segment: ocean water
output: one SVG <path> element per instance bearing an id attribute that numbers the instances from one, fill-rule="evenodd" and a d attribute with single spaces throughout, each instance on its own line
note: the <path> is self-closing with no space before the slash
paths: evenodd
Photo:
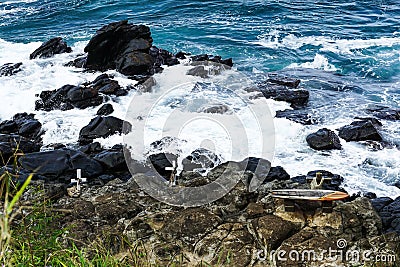
<path id="1" fill-rule="evenodd" d="M 274 157 L 269 151 L 267 157 L 273 158 L 273 164 L 283 166 L 292 176 L 303 174 L 316 169 L 324 169 L 345 176 L 345 187 L 351 192 L 372 191 L 381 196 L 395 197 L 400 195 L 400 190 L 392 185 L 400 180 L 400 131 L 398 122 L 383 121 L 382 136 L 392 146 L 378 151 L 363 144 L 342 141 L 343 151 L 315 152 L 306 145 L 305 138 L 308 134 L 324 127 L 334 130 L 351 122 L 355 116 L 368 116 L 364 110 L 371 105 L 382 105 L 398 109 L 400 104 L 400 5 L 395 0 L 366 0 L 356 1 L 298 0 L 186 1 L 123 1 L 101 0 L 66 1 L 49 0 L 0 0 L 0 65 L 11 62 L 23 62 L 23 71 L 12 77 L 0 77 L 0 120 L 8 119 L 17 112 L 34 112 L 46 130 L 44 144 L 61 142 L 73 145 L 76 141 L 81 128 L 95 116 L 97 108 L 82 110 L 39 112 L 34 111 L 35 95 L 44 90 L 56 89 L 65 84 L 79 84 L 93 79 L 101 73 L 89 73 L 62 65 L 83 53 L 84 46 L 99 27 L 111 22 L 127 19 L 132 23 L 150 25 L 155 45 L 174 52 L 185 51 L 194 54 L 205 53 L 233 57 L 235 75 L 244 76 L 251 81 L 259 79 L 265 72 L 278 72 L 302 79 L 301 86 L 310 91 L 310 102 L 307 110 L 319 119 L 319 125 L 305 126 L 284 119 L 274 119 Z M 150 102 L 180 83 L 201 83 L 205 80 L 185 76 L 187 66 L 177 66 L 165 69 L 164 73 L 155 75 L 158 95 L 143 94 L 139 99 Z M 55 36 L 62 36 L 73 49 L 74 53 L 59 55 L 49 59 L 29 60 L 29 54 L 43 42 Z M 214 148 L 226 161 L 246 154 L 241 152 L 232 156 L 231 143 L 223 142 L 225 131 L 211 131 L 205 123 L 203 129 L 195 129 L 195 133 L 219 140 L 213 143 Z M 138 97 L 132 91 L 128 96 L 110 99 L 115 109 L 114 116 L 124 118 L 132 99 Z M 270 108 L 272 115 L 278 110 L 289 108 L 288 103 L 258 100 L 248 102 L 252 109 Z M 181 134 L 188 140 L 197 140 L 189 129 L 199 124 L 192 124 L 185 127 Z M 113 71 L 109 71 L 124 86 L 134 84 L 131 80 Z M 106 146 L 121 142 L 121 136 L 114 136 L 105 140 L 99 140 Z M 231 110 L 240 109 L 238 102 L 227 101 Z M 183 150 L 189 151 L 199 145 L 190 142 Z M 248 134 L 256 134 L 250 123 L 246 130 Z M 148 143 L 160 137 L 149 133 Z M 238 97 L 246 98 L 247 94 L 239 90 Z"/>

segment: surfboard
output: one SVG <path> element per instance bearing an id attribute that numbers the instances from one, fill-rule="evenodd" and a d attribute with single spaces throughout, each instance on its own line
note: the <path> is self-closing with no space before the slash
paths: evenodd
<path id="1" fill-rule="evenodd" d="M 284 189 L 282 190 L 273 190 L 271 193 L 273 197 L 278 198 L 292 200 L 300 200 L 321 201 L 332 201 L 341 200 L 350 196 L 344 192 L 329 190 L 321 190 L 299 189 Z"/>

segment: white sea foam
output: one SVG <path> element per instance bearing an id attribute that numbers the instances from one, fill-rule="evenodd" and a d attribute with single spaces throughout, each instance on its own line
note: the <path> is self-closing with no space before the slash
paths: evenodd
<path id="1" fill-rule="evenodd" d="M 145 116 L 151 110 L 151 120 L 140 120 L 133 122 L 134 128 L 148 123 L 146 144 L 160 139 L 160 127 L 165 135 L 177 134 L 181 139 L 186 139 L 188 143 L 182 143 L 180 148 L 184 155 L 197 148 L 204 141 L 210 140 L 217 153 L 226 160 L 237 160 L 244 155 L 257 156 L 259 131 L 257 124 L 251 122 L 252 114 L 248 112 L 248 108 L 261 115 L 258 121 L 263 125 L 269 116 L 267 103 L 270 107 L 273 116 L 277 110 L 289 109 L 288 103 L 270 100 L 258 99 L 247 102 L 245 92 L 239 90 L 244 81 L 234 81 L 238 76 L 236 71 L 227 71 L 222 75 L 211 78 L 217 85 L 229 80 L 228 87 L 240 97 L 226 95 L 225 103 L 231 111 L 223 115 L 212 115 L 203 120 L 184 122 L 190 110 L 177 111 L 173 117 L 180 126 L 180 133 L 168 123 L 163 124 L 171 118 L 164 115 L 172 113 L 168 105 L 156 105 L 151 109 L 148 105 L 167 93 L 177 85 L 187 83 L 206 82 L 210 80 L 184 75 L 190 66 L 180 65 L 168 68 L 162 73 L 154 76 L 157 83 L 153 93 L 145 93 L 138 95 L 132 90 L 128 96 L 109 99 L 116 111 L 111 115 L 124 119 L 132 99 L 136 100 L 137 110 Z M 73 59 L 82 52 L 86 43 L 82 42 L 73 46 L 74 53 L 58 55 L 53 58 L 29 60 L 29 54 L 39 47 L 40 43 L 23 44 L 6 42 L 0 39 L 0 64 L 22 62 L 22 71 L 11 77 L 0 77 L 0 98 L 3 104 L 0 108 L 0 120 L 10 119 L 17 112 L 34 112 L 46 131 L 43 139 L 45 144 L 56 143 L 76 143 L 80 129 L 96 116 L 97 107 L 78 110 L 42 112 L 34 110 L 35 95 L 44 90 L 54 90 L 66 84 L 78 85 L 83 82 L 94 80 L 100 73 L 88 73 L 72 67 L 65 67 L 63 64 Z M 343 151 L 317 152 L 308 147 L 305 141 L 306 135 L 326 126 L 333 130 L 351 122 L 338 111 L 336 119 L 323 125 L 305 126 L 280 118 L 274 119 L 275 129 L 275 157 L 272 165 L 281 165 L 293 176 L 303 174 L 316 169 L 323 169 L 342 175 L 345 179 L 346 188 L 352 192 L 361 191 L 374 191 L 380 196 L 396 197 L 400 195 L 400 189 L 387 185 L 399 179 L 400 169 L 400 151 L 396 149 L 385 149 L 377 151 L 368 150 L 365 146 L 355 142 L 346 142 L 342 139 Z M 205 90 L 202 99 L 212 105 L 223 100 L 223 92 L 219 94 L 212 90 Z M 196 94 L 190 95 L 186 98 L 182 98 L 183 93 L 179 91 L 172 91 L 167 99 L 172 99 L 189 101 L 189 107 L 194 108 L 198 103 L 194 101 Z M 121 135 L 115 135 L 105 139 L 98 139 L 106 148 L 123 141 Z M 247 147 L 232 147 L 232 141 L 226 133 L 226 129 L 238 139 L 237 143 L 246 144 L 245 136 L 253 137 Z M 110 71 L 121 85 L 125 86 L 136 83 L 114 71 Z M 385 123 L 384 128 L 396 127 L 395 124 Z M 272 128 L 268 128 L 265 135 L 273 135 Z M 218 119 L 223 120 L 225 127 L 220 127 Z"/>
<path id="2" fill-rule="evenodd" d="M 290 64 L 287 68 L 303 68 L 320 69 L 326 71 L 337 71 L 338 69 L 333 65 L 329 63 L 327 58 L 325 56 L 318 54 L 316 54 L 313 61 L 311 62 L 307 62 L 299 64 L 298 63 L 294 63 Z"/>
<path id="3" fill-rule="evenodd" d="M 261 35 L 258 38 L 259 40 L 252 43 L 269 48 L 281 48 L 298 49 L 304 46 L 309 45 L 319 47 L 320 51 L 327 51 L 339 54 L 354 54 L 354 51 L 358 49 L 363 49 L 373 47 L 390 47 L 400 44 L 400 37 L 384 37 L 373 39 L 336 39 L 324 36 L 310 36 L 298 37 L 292 34 L 288 34 L 282 37 L 279 31 L 273 31 L 267 34 Z"/>

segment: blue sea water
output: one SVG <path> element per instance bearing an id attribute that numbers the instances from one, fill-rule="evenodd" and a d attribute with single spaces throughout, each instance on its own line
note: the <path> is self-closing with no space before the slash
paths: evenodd
<path id="1" fill-rule="evenodd" d="M 20 49 L 21 45 L 47 41 L 51 37 L 61 36 L 71 45 L 87 42 L 99 27 L 111 22 L 127 19 L 132 23 L 150 25 L 155 45 L 174 52 L 185 51 L 193 54 L 206 53 L 232 57 L 237 69 L 254 76 L 264 72 L 278 71 L 301 77 L 311 93 L 310 106 L 327 124 L 335 125 L 351 117 L 362 115 L 366 106 L 376 104 L 399 108 L 400 103 L 400 6 L 397 0 L 330 1 L 326 0 L 261 0 L 191 1 L 153 0 L 149 1 L 79 0 L 66 1 L 54 0 L 0 0 L 0 54 L 8 53 L 7 49 Z M 370 177 L 390 186 L 400 180 L 399 159 L 395 159 L 399 150 L 395 148 L 396 154 L 391 151 L 377 152 L 372 156 L 378 158 L 376 164 L 362 165 L 368 156 L 355 163 L 348 163 L 353 168 L 359 168 L 355 173 Z M 400 144 L 400 131 L 397 123 L 385 123 L 384 138 L 396 146 Z M 281 162 L 286 160 L 295 161 L 302 153 L 298 147 L 288 148 L 294 156 L 286 158 L 283 151 L 276 153 Z M 4 56 L 3 60 L 13 60 Z"/>

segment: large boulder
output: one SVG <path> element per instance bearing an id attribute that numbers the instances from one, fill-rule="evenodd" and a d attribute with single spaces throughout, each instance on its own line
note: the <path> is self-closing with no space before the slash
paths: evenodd
<path id="1" fill-rule="evenodd" d="M 0 133 L 7 134 L 17 134 L 26 138 L 33 140 L 40 141 L 40 136 L 44 133 L 42 130 L 42 124 L 38 120 L 34 118 L 34 114 L 22 113 L 18 113 L 13 116 L 12 120 L 6 120 L 0 123 Z"/>
<path id="2" fill-rule="evenodd" d="M 118 118 L 111 116 L 105 117 L 101 116 L 97 116 L 97 117 L 91 120 L 88 125 L 84 126 L 80 131 L 79 136 L 79 143 L 84 144 L 91 143 L 94 139 L 99 138 L 105 138 L 118 133 L 120 134 L 123 133 L 123 129 L 124 121 Z M 128 122 L 124 122 L 128 125 L 126 129 L 129 130 L 130 127 Z"/>
<path id="3" fill-rule="evenodd" d="M 39 143 L 34 142 L 19 135 L 9 134 L 0 134 L 0 155 L 2 159 L 1 164 L 2 165 L 8 161 L 10 157 L 12 157 L 15 153 L 19 152 L 20 153 L 29 153 L 36 152 L 40 150 L 41 144 Z"/>
<path id="4" fill-rule="evenodd" d="M 347 141 L 364 141 L 368 140 L 377 141 L 382 141 L 382 138 L 377 128 L 381 126 L 381 124 L 378 120 L 374 119 L 362 119 L 353 122 L 349 125 L 344 126 L 339 129 L 339 137 Z"/>
<path id="5" fill-rule="evenodd" d="M 309 98 L 309 91 L 302 89 L 294 89 L 284 85 L 278 84 L 276 82 L 272 83 L 267 81 L 258 85 L 259 90 L 260 90 L 265 98 L 271 98 L 277 101 L 284 101 L 290 103 L 292 108 L 300 108 L 306 106 L 308 102 Z"/>
<path id="6" fill-rule="evenodd" d="M 82 152 L 69 149 L 58 149 L 58 150 L 30 153 L 23 156 L 19 159 L 19 162 L 24 169 L 44 176 L 51 180 L 59 178 L 63 175 L 69 175 L 68 178 L 73 178 L 75 174 L 75 169 L 82 169 L 82 175 L 86 177 L 93 177 L 102 173 L 103 169 L 102 165 Z"/>
<path id="7" fill-rule="evenodd" d="M 311 134 L 306 137 L 306 140 L 310 147 L 316 150 L 324 150 L 341 149 L 341 146 L 339 138 L 334 132 L 326 128 L 323 128 L 314 133 Z"/>
<path id="8" fill-rule="evenodd" d="M 111 23 L 99 29 L 89 42 L 84 51 L 88 53 L 86 64 L 86 68 L 96 70 L 103 71 L 109 69 L 115 69 L 117 65 L 117 61 L 121 61 L 123 57 L 128 57 L 131 53 L 140 51 L 144 53 L 148 52 L 152 44 L 151 32 L 149 27 L 142 25 L 137 25 L 129 24 L 127 20 Z M 152 63 L 147 66 L 149 70 Z M 141 73 L 131 73 L 134 74 L 143 74 Z"/>
<path id="9" fill-rule="evenodd" d="M 54 56 L 55 54 L 68 53 L 72 52 L 72 51 L 71 47 L 68 47 L 67 43 L 60 37 L 56 37 L 58 38 L 53 38 L 48 41 L 44 43 L 38 48 L 30 55 L 30 59 L 33 59 L 38 57 L 41 58 L 48 58 Z"/>
<path id="10" fill-rule="evenodd" d="M 118 22 L 114 22 L 99 29 L 89 42 L 85 49 L 88 54 L 85 65 L 87 69 L 104 71 L 108 69 L 115 69 L 121 73 L 128 76 L 143 75 L 151 75 L 162 70 L 161 65 L 166 65 L 170 66 L 180 63 L 173 54 L 165 50 L 152 46 L 153 41 L 149 27 L 142 25 L 137 25 L 129 24 L 127 20 Z"/>
<path id="11" fill-rule="evenodd" d="M 35 101 L 35 110 L 43 110 L 48 111 L 57 109 L 62 110 L 66 110 L 73 109 L 74 107 L 82 109 L 92 106 L 97 106 L 103 103 L 103 98 L 97 91 L 92 88 L 76 86 L 72 85 L 65 85 L 58 89 L 50 91 L 42 91 L 40 94 L 40 100 Z"/>
<path id="12" fill-rule="evenodd" d="M 21 69 L 22 64 L 21 62 L 19 63 L 7 63 L 1 66 L 0 67 L 0 76 L 11 76 L 17 73 L 22 70 Z"/>

